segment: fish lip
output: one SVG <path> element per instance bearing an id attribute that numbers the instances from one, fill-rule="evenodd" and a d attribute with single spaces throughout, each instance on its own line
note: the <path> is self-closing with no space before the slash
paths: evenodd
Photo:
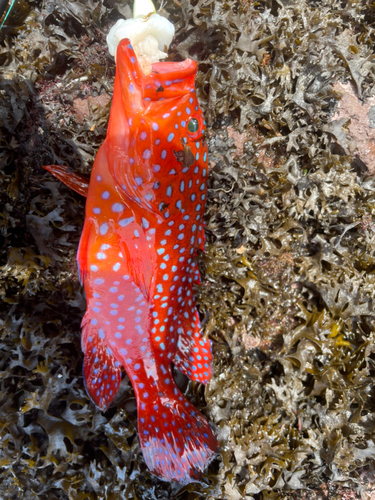
<path id="1" fill-rule="evenodd" d="M 151 65 L 151 72 L 147 75 L 144 74 L 129 39 L 122 39 L 117 48 L 117 65 L 116 72 L 120 77 L 120 84 L 124 91 L 125 99 L 138 100 L 138 106 L 142 106 L 147 105 L 147 101 L 161 101 L 167 98 L 173 98 L 182 96 L 194 91 L 195 86 L 194 84 L 195 78 L 198 68 L 197 62 L 189 58 L 183 61 L 175 62 L 170 61 L 160 62 L 156 62 Z M 134 92 L 136 88 L 138 92 Z"/>
<path id="2" fill-rule="evenodd" d="M 147 94 L 147 87 L 150 85 L 155 85 L 157 81 L 159 85 L 156 91 L 156 95 L 150 96 L 152 100 L 159 100 L 161 97 L 166 98 L 172 98 L 189 94 L 194 86 L 194 82 L 198 67 L 197 62 L 191 59 L 187 59 L 180 62 L 159 62 L 152 64 L 151 68 L 152 68 L 150 75 L 143 77 L 144 86 L 144 90 Z"/>
<path id="3" fill-rule="evenodd" d="M 164 76 L 167 75 L 171 77 L 171 79 L 176 78 L 184 80 L 186 78 L 193 75 L 197 72 L 197 62 L 189 58 L 185 60 L 178 62 L 169 62 L 171 61 L 163 62 L 163 61 L 152 64 L 152 74 L 159 74 Z"/>

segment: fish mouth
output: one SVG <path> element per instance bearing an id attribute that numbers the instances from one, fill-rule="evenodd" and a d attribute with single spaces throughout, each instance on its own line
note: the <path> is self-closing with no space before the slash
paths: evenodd
<path id="1" fill-rule="evenodd" d="M 198 68 L 196 61 L 189 59 L 179 62 L 159 62 L 152 64 L 152 70 L 149 75 L 143 77 L 143 98 L 146 100 L 158 101 L 167 98 L 177 97 L 194 91 L 195 76 Z"/>
<path id="2" fill-rule="evenodd" d="M 149 101 L 160 101 L 167 98 L 172 98 L 184 95 L 194 91 L 195 87 L 194 82 L 198 67 L 197 62 L 189 58 L 183 61 L 177 62 L 165 61 L 155 62 L 150 65 L 147 74 L 144 73 L 137 57 L 128 39 L 123 39 L 119 44 L 117 50 L 117 70 L 120 80 L 122 88 L 125 94 L 129 93 L 129 100 L 140 99 L 139 106 L 142 100 L 146 101 L 141 105 L 145 105 Z"/>
<path id="3" fill-rule="evenodd" d="M 165 77 L 169 81 L 173 81 L 176 83 L 180 83 L 187 78 L 195 75 L 197 71 L 197 65 L 196 61 L 189 59 L 179 62 L 159 62 L 152 64 L 152 72 L 150 76 L 159 75 Z"/>
<path id="4" fill-rule="evenodd" d="M 141 83 L 143 98 L 146 101 L 160 101 L 171 98 L 178 97 L 191 93 L 195 87 L 195 77 L 198 69 L 197 62 L 191 59 L 187 59 L 179 62 L 163 61 L 151 64 L 151 74 L 145 75 L 140 67 L 142 74 L 142 85 Z"/>

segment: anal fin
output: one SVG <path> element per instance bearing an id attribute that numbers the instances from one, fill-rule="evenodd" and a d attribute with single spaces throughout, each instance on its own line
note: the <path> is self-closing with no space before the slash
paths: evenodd
<path id="1" fill-rule="evenodd" d="M 85 340 L 84 353 L 85 351 L 83 370 L 84 380 L 87 392 L 95 405 L 99 407 L 102 411 L 106 411 L 113 401 L 119 389 L 121 381 L 121 364 L 114 357 L 111 349 L 107 346 L 105 340 L 100 339 L 101 330 L 86 323 L 82 335 Z"/>

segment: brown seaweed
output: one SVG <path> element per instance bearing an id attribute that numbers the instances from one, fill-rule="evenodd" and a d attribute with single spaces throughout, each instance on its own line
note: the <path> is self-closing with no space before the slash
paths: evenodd
<path id="1" fill-rule="evenodd" d="M 312 491 L 315 498 L 340 498 L 345 490 L 364 494 L 374 482 L 371 464 L 375 457 L 374 399 L 374 361 L 375 181 L 335 141 L 346 141 L 345 124 L 329 124 L 340 96 L 332 88 L 337 80 L 352 82 L 362 100 L 373 94 L 375 61 L 373 56 L 375 8 L 359 0 L 289 0 L 184 0 L 165 3 L 161 12 L 177 25 L 170 58 L 177 61 L 190 56 L 198 61 L 197 93 L 209 123 L 207 140 L 210 152 L 209 197 L 206 214 L 206 251 L 198 258 L 204 281 L 196 291 L 205 332 L 213 341 L 215 377 L 207 388 L 180 380 L 185 392 L 214 425 L 221 443 L 221 456 L 210 466 L 201 483 L 181 488 L 154 479 L 144 465 L 137 437 L 134 394 L 126 376 L 116 405 L 103 414 L 90 403 L 83 388 L 80 347 L 80 323 L 84 309 L 83 292 L 78 280 L 75 257 L 84 215 L 84 199 L 56 181 L 41 168 L 47 164 L 68 165 L 74 171 L 88 176 L 97 151 L 105 136 L 116 64 L 106 50 L 105 35 L 120 15 L 131 16 L 130 2 L 77 0 L 58 2 L 29 2 L 29 9 L 19 6 L 0 35 L 0 62 L 3 78 L 0 84 L 1 281 L 0 396 L 0 497 L 6 499 L 229 499 L 292 499 Z"/>

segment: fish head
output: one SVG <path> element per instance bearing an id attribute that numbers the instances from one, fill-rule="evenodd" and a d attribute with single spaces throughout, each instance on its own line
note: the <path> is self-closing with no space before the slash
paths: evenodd
<path id="1" fill-rule="evenodd" d="M 195 163 L 203 168 L 207 158 L 207 148 L 205 141 L 206 124 L 196 96 L 194 81 L 197 71 L 197 63 L 190 59 L 179 62 L 159 62 L 152 64 L 152 70 L 148 76 L 143 73 L 129 40 L 124 38 L 119 44 L 116 57 L 117 69 L 113 103 L 108 131 L 108 136 L 117 151 L 121 150 L 121 155 L 132 167 L 132 173 L 140 179 L 136 183 L 144 189 L 157 177 L 167 175 L 174 170 L 178 173 L 182 169 L 189 169 Z M 118 166 L 117 176 L 124 180 L 124 172 L 120 173 L 120 169 L 129 171 L 129 166 Z"/>

